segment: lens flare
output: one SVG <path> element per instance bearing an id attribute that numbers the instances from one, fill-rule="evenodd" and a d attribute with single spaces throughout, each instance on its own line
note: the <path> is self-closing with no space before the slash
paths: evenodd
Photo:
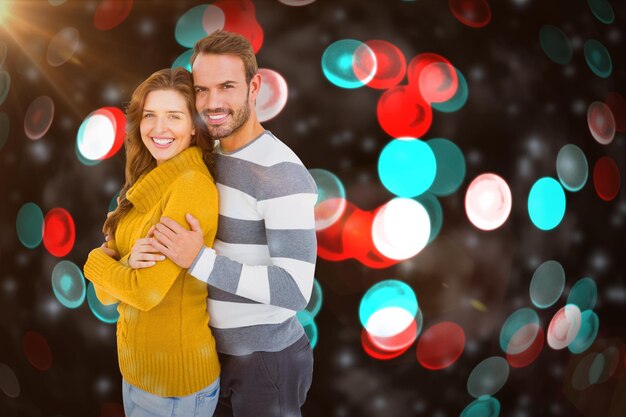
<path id="1" fill-rule="evenodd" d="M 507 361 L 501 357 L 494 356 L 486 359 L 481 362 L 473 369 L 468 378 L 467 385 L 468 394 L 476 398 L 493 395 L 499 391 L 505 384 L 509 375 L 509 366 Z"/>
<path id="2" fill-rule="evenodd" d="M 262 47 L 264 37 L 263 29 L 256 18 L 255 7 L 254 3 L 250 0 L 240 0 L 236 1 L 230 0 L 218 0 L 212 4 L 218 7 L 224 12 L 225 16 L 224 31 L 236 33 L 240 34 L 246 38 L 250 43 L 256 55 Z"/>
<path id="3" fill-rule="evenodd" d="M 0 105 L 2 105 L 6 99 L 9 93 L 11 84 L 11 79 L 10 75 L 7 71 L 3 70 L 0 70 Z"/>
<path id="4" fill-rule="evenodd" d="M 438 196 L 447 196 L 453 194 L 461 185 L 465 178 L 466 170 L 465 158 L 459 147 L 453 142 L 447 139 L 439 138 L 429 140 L 426 142 L 433 152 L 436 160 L 436 175 L 429 191 Z"/>
<path id="5" fill-rule="evenodd" d="M 73 219 L 69 212 L 63 208 L 52 208 L 46 215 L 44 220 L 43 237 L 43 241 L 44 245 L 50 254 L 57 257 L 64 257 L 72 250 L 75 240 L 75 227 Z"/>
<path id="6" fill-rule="evenodd" d="M 551 230 L 558 226 L 564 217 L 566 209 L 566 202 L 565 193 L 560 183 L 554 179 L 549 177 L 544 177 L 535 182 L 529 194 L 527 207 L 530 219 L 535 226 L 542 230 Z"/>
<path id="7" fill-rule="evenodd" d="M 458 81 L 457 89 L 455 93 L 449 100 L 438 103 L 436 102 L 430 103 L 435 110 L 446 113 L 450 113 L 455 112 L 461 109 L 466 103 L 468 99 L 469 95 L 469 90 L 467 82 L 461 71 L 456 68 L 455 69 Z"/>
<path id="8" fill-rule="evenodd" d="M 48 47 L 46 57 L 47 61 L 51 66 L 56 67 L 60 66 L 69 61 L 77 51 L 79 46 L 80 36 L 78 30 L 71 27 L 67 27 L 58 32 L 51 40 Z"/>
<path id="9" fill-rule="evenodd" d="M 387 89 L 398 85 L 402 80 L 406 73 L 406 60 L 403 54 L 398 47 L 384 40 L 371 40 L 364 43 L 371 49 L 375 56 L 377 65 L 375 75 L 365 84 L 369 87 L 376 89 Z M 370 75 L 366 72 L 359 71 L 356 76 L 364 78 L 360 81 L 365 81 Z"/>
<path id="10" fill-rule="evenodd" d="M 520 328 L 512 337 L 509 346 L 527 346 L 529 347 L 517 354 L 507 353 L 507 360 L 510 366 L 514 368 L 520 368 L 528 366 L 537 359 L 543 348 L 545 339 L 544 331 L 538 324 L 529 324 Z"/>
<path id="11" fill-rule="evenodd" d="M 458 84 L 456 71 L 448 59 L 438 54 L 429 52 L 417 55 L 409 62 L 407 72 L 408 79 L 411 92 L 429 103 L 436 102 L 444 102 L 452 98 L 456 92 Z"/>
<path id="12" fill-rule="evenodd" d="M 450 322 L 442 322 L 432 326 L 423 333 L 418 342 L 416 352 L 419 363 L 425 368 L 431 370 L 439 370 L 447 368 L 456 362 L 463 352 L 465 344 L 465 335 L 462 329 L 458 324 Z"/>
<path id="13" fill-rule="evenodd" d="M 205 12 L 207 12 L 209 7 L 222 11 L 217 6 L 200 5 L 190 9 L 181 16 L 176 23 L 175 32 L 175 40 L 182 46 L 188 48 L 193 48 L 196 42 L 209 34 L 204 30 L 204 22 Z M 216 12 L 212 10 L 211 16 Z"/>
<path id="14" fill-rule="evenodd" d="M 16 375 L 12 369 L 8 366 L 3 363 L 0 363 L 0 390 L 6 395 L 10 398 L 15 398 L 19 397 L 21 391 L 21 387 Z"/>
<path id="15" fill-rule="evenodd" d="M 85 299 L 86 295 L 86 284 L 81 270 L 72 262 L 64 260 L 58 263 L 53 270 L 51 281 L 53 291 L 58 301 L 67 308 L 73 309 L 79 307 Z"/>
<path id="16" fill-rule="evenodd" d="M 123 112 L 119 109 L 112 107 L 104 107 L 93 112 L 86 117 L 79 129 L 77 136 L 77 149 L 81 156 L 86 159 L 92 161 L 96 161 L 109 158 L 116 154 L 122 147 L 125 135 L 126 119 Z"/>
<path id="17" fill-rule="evenodd" d="M 488 396 L 484 396 L 475 400 L 467 406 L 461 413 L 460 417 L 498 417 L 500 413 L 501 406 L 498 400 L 492 397 Z"/>
<path id="18" fill-rule="evenodd" d="M 190 72 L 192 71 L 191 62 L 191 58 L 193 54 L 193 49 L 190 49 L 184 52 L 176 58 L 171 67 L 173 69 L 179 67 L 185 68 L 186 70 Z"/>
<path id="19" fill-rule="evenodd" d="M 429 217 L 425 208 L 415 200 L 403 198 L 395 198 L 385 205 L 376 213 L 372 227 L 372 235 L 374 244 L 380 253 L 389 258 L 397 260 L 402 260 L 410 258 L 418 254 L 428 243 L 431 230 Z"/>
<path id="20" fill-rule="evenodd" d="M 423 323 L 423 316 L 420 310 L 418 309 L 417 317 L 409 322 L 408 326 L 404 329 L 396 329 L 396 331 L 386 336 L 382 336 L 367 332 L 367 335 L 371 344 L 382 351 L 390 352 L 404 351 L 412 345 L 421 331 Z"/>
<path id="21" fill-rule="evenodd" d="M 27 137 L 32 140 L 36 140 L 42 138 L 48 131 L 52 123 L 54 116 L 54 103 L 50 97 L 46 96 L 40 96 L 34 100 L 29 106 L 24 117 L 24 130 Z"/>
<path id="22" fill-rule="evenodd" d="M 606 47 L 600 42 L 591 38 L 590 40 L 586 41 L 584 45 L 584 53 L 586 62 L 593 73 L 599 77 L 604 78 L 608 78 L 611 74 L 613 69 L 611 57 Z"/>
<path id="23" fill-rule="evenodd" d="M 603 201 L 612 201 L 619 194 L 621 180 L 619 168 L 614 160 L 611 157 L 605 156 L 597 160 L 594 166 L 593 177 L 594 186 L 597 194 Z"/>
<path id="24" fill-rule="evenodd" d="M 353 39 L 343 39 L 335 42 L 327 47 L 323 54 L 321 63 L 323 72 L 327 79 L 336 86 L 347 89 L 352 89 L 364 86 L 374 78 L 377 68 L 376 57 L 372 49 L 364 43 Z"/>
<path id="25" fill-rule="evenodd" d="M 569 295 L 567 300 L 567 304 L 572 304 L 578 306 L 581 311 L 590 310 L 595 307 L 597 300 L 597 284 L 590 278 L 582 278 L 574 284 L 574 285 L 570 290 Z"/>
<path id="26" fill-rule="evenodd" d="M 539 266 L 533 275 L 530 285 L 530 296 L 531 300 L 536 307 L 544 309 L 549 307 L 555 304 L 563 293 L 566 279 L 565 272 L 561 264 L 556 261 L 551 260 L 545 262 Z"/>
<path id="27" fill-rule="evenodd" d="M 346 194 L 344 186 L 340 179 L 336 175 L 329 171 L 321 169 L 311 169 L 310 172 L 316 184 L 318 192 L 318 196 L 314 210 L 316 230 L 323 230 L 338 221 L 343 214 L 346 208 Z"/>
<path id="28" fill-rule="evenodd" d="M 522 308 L 512 313 L 503 324 L 500 333 L 500 347 L 504 353 L 512 355 L 520 354 L 529 349 L 541 328 L 540 327 L 539 318 L 537 314 L 534 310 L 527 308 Z"/>
<path id="29" fill-rule="evenodd" d="M 210 34 L 217 30 L 223 29 L 225 25 L 226 17 L 224 11 L 220 8 L 214 5 L 208 5 L 202 17 L 202 24 L 204 31 L 208 34 Z"/>
<path id="30" fill-rule="evenodd" d="M 34 203 L 29 202 L 23 205 L 18 212 L 16 223 L 16 229 L 19 240 L 26 248 L 33 249 L 39 246 L 42 242 L 43 234 L 44 217 L 41 209 Z"/>
<path id="31" fill-rule="evenodd" d="M 504 224 L 508 218 L 510 214 L 512 206 L 512 198 L 510 189 L 507 183 L 500 176 L 490 173 L 486 173 L 480 175 L 473 180 L 468 187 L 465 198 L 465 209 L 468 218 L 473 225 L 482 230 L 493 230 Z"/>
<path id="32" fill-rule="evenodd" d="M 565 33 L 558 28 L 552 25 L 545 25 L 540 29 L 539 36 L 540 46 L 548 58 L 554 62 L 561 65 L 566 65 L 571 62 L 573 55 L 573 48 L 570 40 Z"/>
<path id="33" fill-rule="evenodd" d="M 576 305 L 566 305 L 555 314 L 550 323 L 547 334 L 547 340 L 548 344 L 552 349 L 557 350 L 563 349 L 569 346 L 577 336 L 580 330 L 582 318 L 580 310 Z"/>
<path id="34" fill-rule="evenodd" d="M 259 122 L 264 122 L 272 119 L 278 115 L 286 105 L 288 96 L 288 87 L 286 81 L 278 72 L 268 69 L 260 68 L 258 72 L 261 76 L 262 80 L 261 86 L 256 103 L 256 111 Z"/>
<path id="35" fill-rule="evenodd" d="M 568 348 L 573 354 L 579 354 L 585 351 L 595 342 L 600 326 L 599 319 L 596 313 L 591 310 L 584 310 L 581 316 L 581 327 L 579 332 Z"/>
<path id="36" fill-rule="evenodd" d="M 465 25 L 472 28 L 482 28 L 489 24 L 492 18 L 491 9 L 489 3 L 485 0 L 448 0 L 450 10 L 455 18 L 460 22 Z"/>
<path id="37" fill-rule="evenodd" d="M 364 295 L 361 301 L 359 309 L 359 317 L 362 325 L 369 333 L 376 336 L 387 337 L 398 333 L 409 327 L 409 324 L 414 320 L 418 310 L 418 303 L 417 298 L 412 288 L 402 281 L 396 280 L 385 280 L 371 287 Z"/>
<path id="38" fill-rule="evenodd" d="M 556 167 L 559 180 L 566 190 L 572 192 L 576 192 L 582 189 L 586 183 L 588 178 L 588 165 L 586 157 L 582 150 L 578 146 L 571 144 L 567 144 L 561 148 L 557 156 Z"/>
<path id="39" fill-rule="evenodd" d="M 104 31 L 106 30 L 110 30 L 118 26 L 123 22 L 124 22 L 131 12 L 133 4 L 133 0 L 102 0 L 99 4 L 95 12 L 93 22 L 96 29 Z"/>
<path id="40" fill-rule="evenodd" d="M 394 138 L 408 137 L 419 138 L 426 134 L 430 128 L 432 123 L 432 107 L 420 96 L 411 90 L 409 86 L 404 86 L 400 85 L 389 89 L 380 97 L 377 107 L 377 118 L 382 129 L 389 135 Z"/>
<path id="41" fill-rule="evenodd" d="M 611 110 L 605 103 L 596 101 L 591 104 L 590 105 L 587 112 L 587 120 L 589 129 L 594 139 L 599 143 L 603 145 L 610 144 L 614 139 L 616 131 L 616 122 Z"/>
<path id="42" fill-rule="evenodd" d="M 36 369 L 40 371 L 48 371 L 52 365 L 52 353 L 49 345 L 46 339 L 38 332 L 31 330 L 26 332 L 23 338 L 23 347 L 24 353 L 29 363 Z"/>
<path id="43" fill-rule="evenodd" d="M 613 23 L 615 19 L 615 14 L 613 9 L 611 5 L 608 0 L 588 0 L 588 4 L 594 16 L 601 22 L 608 25 Z"/>
<path id="44" fill-rule="evenodd" d="M 456 94 L 458 87 L 458 83 L 457 72 L 451 64 L 444 62 L 432 62 L 424 67 L 420 73 L 418 81 L 419 90 L 423 98 L 429 103 L 440 103 L 448 101 Z"/>
<path id="45" fill-rule="evenodd" d="M 437 170 L 437 161 L 432 149 L 428 144 L 420 140 L 409 137 L 403 137 L 389 142 L 381 152 L 378 163 L 378 171 L 381 182 L 389 191 L 401 197 L 415 197 L 427 191 L 432 185 L 436 178 Z"/>
<path id="46" fill-rule="evenodd" d="M 118 304 L 103 305 L 97 298 L 93 284 L 89 281 L 87 289 L 87 298 L 88 304 L 92 312 L 96 318 L 105 323 L 109 323 L 110 324 L 115 323 L 119 320 Z"/>

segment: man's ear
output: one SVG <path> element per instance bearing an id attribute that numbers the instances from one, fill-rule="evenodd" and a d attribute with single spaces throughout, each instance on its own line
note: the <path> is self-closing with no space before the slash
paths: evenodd
<path id="1" fill-rule="evenodd" d="M 249 87 L 250 93 L 250 99 L 254 102 L 255 102 L 257 97 L 260 90 L 262 79 L 261 75 L 258 73 L 253 76 L 253 77 L 250 82 Z"/>

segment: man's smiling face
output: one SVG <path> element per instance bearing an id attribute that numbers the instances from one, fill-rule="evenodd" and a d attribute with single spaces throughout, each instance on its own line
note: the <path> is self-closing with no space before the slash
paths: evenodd
<path id="1" fill-rule="evenodd" d="M 246 81 L 244 65 L 242 59 L 233 55 L 201 54 L 195 59 L 192 71 L 196 95 L 196 108 L 206 122 L 209 132 L 214 139 L 227 139 L 237 132 L 243 126 L 249 121 L 254 99 L 250 94 L 249 86 Z"/>

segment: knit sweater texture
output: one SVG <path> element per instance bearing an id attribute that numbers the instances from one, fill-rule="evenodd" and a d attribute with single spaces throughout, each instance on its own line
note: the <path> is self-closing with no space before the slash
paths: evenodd
<path id="1" fill-rule="evenodd" d="M 207 286 L 168 259 L 157 262 L 152 268 L 132 269 L 125 263 L 136 240 L 145 237 L 151 226 L 157 224 L 162 216 L 170 217 L 182 225 L 187 225 L 185 214 L 190 213 L 200 221 L 206 246 L 212 246 L 217 229 L 218 211 L 218 198 L 216 186 L 202 159 L 202 151 L 197 147 L 190 147 L 142 176 L 126 194 L 134 206 L 120 221 L 109 247 L 115 248 L 121 257 L 119 261 L 108 256 L 99 248 L 92 250 L 84 267 L 85 277 L 93 282 L 102 301 L 112 298 L 119 300 L 118 310 L 120 315 L 117 325 L 117 342 L 120 371 L 127 382 L 147 392 L 165 397 L 190 395 L 211 384 L 219 375 L 220 369 L 217 357 L 214 338 L 208 325 L 209 317 L 206 306 Z"/>

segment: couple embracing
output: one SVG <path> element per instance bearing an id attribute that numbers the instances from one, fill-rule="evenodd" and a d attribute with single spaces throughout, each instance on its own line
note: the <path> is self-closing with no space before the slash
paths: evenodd
<path id="1" fill-rule="evenodd" d="M 295 314 L 306 307 L 312 291 L 316 254 L 314 208 L 317 198 L 315 182 L 296 154 L 259 123 L 254 106 L 262 81 L 251 44 L 242 36 L 219 30 L 197 42 L 193 53 L 191 74 L 182 68 L 158 70 L 136 88 L 127 111 L 126 159 L 125 180 L 117 209 L 108 216 L 103 228 L 108 240 L 90 253 L 84 268 L 86 278 L 93 282 L 99 300 L 106 304 L 117 303 L 120 315 L 117 325 L 118 358 L 123 381 L 124 410 L 127 417 L 261 416 L 266 417 L 299 416 L 312 380 L 313 362 L 312 348 Z"/>

